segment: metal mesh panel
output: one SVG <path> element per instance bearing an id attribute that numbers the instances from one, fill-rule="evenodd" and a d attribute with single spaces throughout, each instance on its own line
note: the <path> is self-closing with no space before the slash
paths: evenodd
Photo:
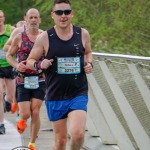
<path id="1" fill-rule="evenodd" d="M 147 107 L 144 101 L 138 88 L 137 87 L 133 77 L 130 72 L 127 66 L 128 65 L 117 63 L 111 62 L 107 62 L 107 64 L 115 79 L 122 90 L 125 96 L 129 103 L 139 120 L 149 137 L 150 137 L 150 112 L 149 112 Z"/>
<path id="2" fill-rule="evenodd" d="M 150 91 L 150 63 L 149 65 L 139 64 L 139 62 L 136 66 L 143 79 L 145 82 L 145 83 L 149 89 Z"/>
<path id="3" fill-rule="evenodd" d="M 102 71 L 99 65 L 99 61 L 95 60 L 97 61 L 93 61 L 94 69 L 93 68 L 93 73 L 94 77 L 98 84 L 101 88 L 105 96 L 112 108 L 118 119 L 126 131 L 135 148 L 137 148 L 137 146 L 133 136 L 132 133 L 131 133 L 126 121 L 124 118 L 124 117 L 118 105 L 112 92 Z"/>

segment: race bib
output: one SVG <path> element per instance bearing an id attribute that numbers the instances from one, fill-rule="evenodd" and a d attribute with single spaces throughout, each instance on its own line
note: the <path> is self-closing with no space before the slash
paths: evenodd
<path id="1" fill-rule="evenodd" d="M 57 73 L 60 74 L 79 74 L 81 71 L 80 61 L 80 57 L 58 57 L 57 60 Z"/>
<path id="2" fill-rule="evenodd" d="M 24 88 L 29 89 L 37 89 L 39 86 L 39 77 L 37 76 L 27 76 L 29 77 L 25 77 L 24 80 Z"/>

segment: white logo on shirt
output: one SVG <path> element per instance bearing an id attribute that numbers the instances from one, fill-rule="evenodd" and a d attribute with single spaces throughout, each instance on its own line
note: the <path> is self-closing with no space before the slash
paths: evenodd
<path id="1" fill-rule="evenodd" d="M 81 45 L 79 44 L 74 44 L 75 47 Z"/>

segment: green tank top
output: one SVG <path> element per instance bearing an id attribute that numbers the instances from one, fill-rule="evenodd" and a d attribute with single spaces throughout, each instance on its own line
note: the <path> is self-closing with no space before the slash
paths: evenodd
<path id="1" fill-rule="evenodd" d="M 11 25 L 7 24 L 5 26 L 5 31 L 1 34 L 0 35 L 0 68 L 5 67 L 7 67 L 11 65 L 7 62 L 6 57 L 6 52 L 3 51 L 3 48 L 5 44 L 10 36 L 11 32 Z"/>

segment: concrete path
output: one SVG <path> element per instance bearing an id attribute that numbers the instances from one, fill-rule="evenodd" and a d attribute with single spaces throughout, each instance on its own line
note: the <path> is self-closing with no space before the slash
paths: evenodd
<path id="1" fill-rule="evenodd" d="M 0 135 L 0 150 L 11 150 L 11 149 L 22 145 L 22 142 L 20 134 L 16 132 L 16 129 L 14 124 L 6 120 L 3 122 L 5 122 L 6 132 L 6 134 L 2 135 Z"/>
<path id="2" fill-rule="evenodd" d="M 11 150 L 16 147 L 21 146 L 27 146 L 30 139 L 29 128 L 30 130 L 30 118 L 27 122 L 28 126 L 24 133 L 21 135 L 17 133 L 15 125 L 16 123 L 16 114 L 5 113 L 5 118 L 6 134 L 4 135 L 0 135 L 0 150 Z M 45 107 L 45 106 L 44 102 L 41 109 L 40 118 L 41 116 L 41 127 L 39 132 L 38 137 L 36 141 L 36 150 L 52 150 L 53 140 L 53 133 L 51 124 L 48 120 Z M 84 146 L 83 146 L 82 150 L 119 150 L 117 146 L 111 145 L 106 145 L 102 144 L 100 138 L 92 137 L 89 135 L 88 131 L 86 131 L 85 140 Z M 67 148 L 66 150 L 70 150 L 69 147 L 69 141 L 68 139 Z"/>

